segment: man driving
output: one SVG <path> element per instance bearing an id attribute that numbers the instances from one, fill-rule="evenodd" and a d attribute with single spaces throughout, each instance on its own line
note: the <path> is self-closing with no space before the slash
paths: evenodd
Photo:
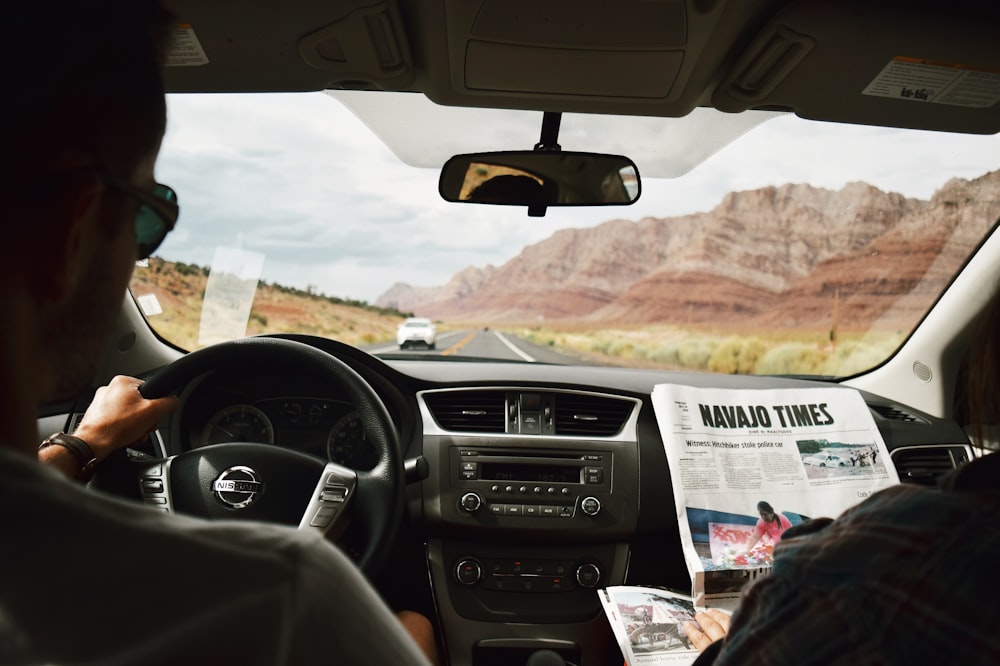
<path id="1" fill-rule="evenodd" d="M 0 294 L 4 436 L 0 442 L 0 510 L 5 519 L 0 551 L 0 663 L 56 663 L 427 664 L 426 657 L 354 565 L 319 534 L 270 525 L 211 523 L 168 514 L 89 491 L 68 477 L 82 478 L 115 449 L 140 438 L 177 405 L 176 399 L 145 400 L 138 392 L 139 380 L 118 378 L 101 391 L 75 435 L 58 434 L 37 447 L 37 406 L 72 399 L 88 387 L 107 342 L 136 260 L 152 253 L 177 221 L 179 210 L 174 191 L 154 180 L 154 168 L 165 125 L 165 106 L 160 64 L 170 17 L 158 4 L 145 0 L 58 1 L 20 4 L 5 11 L 8 96 L 2 112 L 4 204 L 0 248 Z"/>

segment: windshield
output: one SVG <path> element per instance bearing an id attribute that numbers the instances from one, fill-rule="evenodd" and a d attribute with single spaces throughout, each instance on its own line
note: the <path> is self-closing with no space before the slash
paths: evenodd
<path id="1" fill-rule="evenodd" d="M 182 212 L 179 224 L 153 257 L 136 268 L 131 288 L 150 325 L 165 339 L 188 351 L 222 340 L 263 333 L 298 332 L 340 340 L 383 356 L 422 358 L 494 357 L 525 362 L 604 364 L 733 373 L 845 376 L 879 365 L 906 338 L 1000 216 L 1000 136 L 957 135 L 813 122 L 782 114 L 732 115 L 702 109 L 685 120 L 565 115 L 559 140 L 564 150 L 615 152 L 634 159 L 642 179 L 642 196 L 633 207 L 550 208 L 544 218 L 528 217 L 522 207 L 446 203 L 438 194 L 438 169 L 452 153 L 529 148 L 538 140 L 541 113 L 438 108 L 417 94 L 288 95 L 173 95 L 168 98 L 169 120 L 156 178 L 177 190 Z M 432 320 L 435 336 L 403 338 L 399 326 L 414 316 Z"/>

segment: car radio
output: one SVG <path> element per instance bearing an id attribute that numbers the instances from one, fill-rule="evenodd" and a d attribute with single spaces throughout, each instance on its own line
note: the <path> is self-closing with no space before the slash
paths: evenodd
<path id="1" fill-rule="evenodd" d="M 454 446 L 450 448 L 448 489 L 443 502 L 453 502 L 452 511 L 442 507 L 446 514 L 452 513 L 486 524 L 548 529 L 572 528 L 605 524 L 618 513 L 618 503 L 613 493 L 614 452 L 610 451 L 506 448 L 485 448 Z"/>

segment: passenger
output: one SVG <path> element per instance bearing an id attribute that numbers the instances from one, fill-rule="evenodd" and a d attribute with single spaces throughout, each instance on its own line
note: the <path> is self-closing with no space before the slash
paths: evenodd
<path id="1" fill-rule="evenodd" d="M 74 398 L 87 386 L 105 349 L 136 259 L 152 252 L 177 220 L 176 200 L 170 189 L 154 183 L 154 166 L 166 122 L 160 62 L 170 17 L 152 0 L 57 0 L 12 5 L 3 14 L 8 34 L 1 46 L 9 95 L 0 112 L 0 180 L 4 193 L 0 234 L 0 383 L 4 388 L 0 408 L 5 430 L 0 446 L 0 514 L 5 518 L 0 553 L 0 663 L 231 664 L 428 664 L 427 658 L 349 559 L 317 533 L 263 524 L 212 523 L 166 514 L 84 489 L 37 460 L 41 459 L 71 477 L 87 471 L 84 465 L 143 435 L 178 404 L 175 399 L 143 400 L 134 379 L 118 378 L 98 394 L 78 433 L 89 441 L 60 435 L 36 451 L 38 406 Z M 426 618 L 406 613 L 400 620 L 426 638 Z"/>
<path id="2" fill-rule="evenodd" d="M 756 505 L 760 517 L 755 526 L 752 538 L 745 547 L 743 553 L 749 552 L 765 535 L 770 544 L 777 544 L 785 531 L 792 526 L 789 519 L 783 515 L 777 513 L 768 501 L 761 501 Z"/>
<path id="3" fill-rule="evenodd" d="M 882 490 L 833 521 L 821 518 L 788 529 L 774 552 L 773 570 L 747 588 L 728 629 L 700 613 L 696 618 L 701 627 L 686 623 L 685 632 L 702 653 L 696 665 L 811 664 L 899 664 L 933 663 L 997 665 L 1000 661 L 1000 596 L 1000 569 L 993 564 L 1000 549 L 1000 456 L 991 451 L 947 475 L 936 489 L 904 484 Z M 964 405 L 973 441 L 995 451 L 997 443 L 987 428 L 1000 420 L 1000 290 L 973 334 L 966 366 Z"/>

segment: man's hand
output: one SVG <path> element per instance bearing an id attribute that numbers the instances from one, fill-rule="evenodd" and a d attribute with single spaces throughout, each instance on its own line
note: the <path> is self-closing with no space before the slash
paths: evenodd
<path id="1" fill-rule="evenodd" d="M 106 386 L 99 388 L 78 427 L 73 434 L 87 442 L 97 460 L 101 461 L 113 452 L 141 440 L 154 430 L 162 417 L 176 410 L 180 403 L 176 395 L 147 401 L 138 391 L 143 382 L 135 377 L 117 376 Z"/>
<path id="2" fill-rule="evenodd" d="M 693 621 L 683 623 L 683 629 L 688 638 L 700 653 L 712 643 L 724 637 L 729 630 L 730 616 L 726 613 L 718 609 L 709 609 L 705 612 L 699 612 L 695 614 L 696 625 Z"/>

